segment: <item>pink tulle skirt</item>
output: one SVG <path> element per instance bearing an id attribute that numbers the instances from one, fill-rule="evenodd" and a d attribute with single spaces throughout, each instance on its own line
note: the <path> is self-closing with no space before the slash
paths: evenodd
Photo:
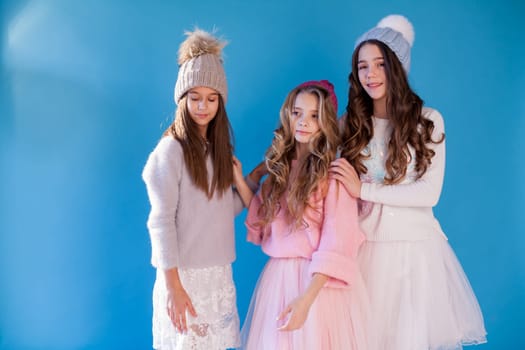
<path id="1" fill-rule="evenodd" d="M 262 272 L 254 292 L 246 319 L 241 334 L 243 344 L 241 349 L 256 350 L 285 350 L 289 349 L 300 350 L 335 350 L 339 349 L 350 350 L 360 349 L 365 350 L 371 349 L 369 343 L 369 308 L 367 296 L 361 276 L 356 276 L 355 283 L 349 288 L 336 288 L 326 287 L 322 288 L 311 307 L 305 323 L 302 328 L 294 331 L 279 331 L 278 327 L 283 325 L 275 319 L 288 304 L 305 291 L 311 281 L 311 276 L 308 272 L 310 260 L 299 258 L 285 258 L 279 259 L 271 258 Z"/>
<path id="2" fill-rule="evenodd" d="M 382 241 L 378 242 L 366 241 L 360 249 L 359 260 L 361 270 L 369 295 L 374 324 L 377 331 L 374 335 L 377 341 L 377 350 L 443 350 L 460 349 L 465 345 L 479 344 L 487 341 L 482 314 L 476 298 L 459 262 L 447 241 L 441 235 L 430 239 L 417 241 Z"/>

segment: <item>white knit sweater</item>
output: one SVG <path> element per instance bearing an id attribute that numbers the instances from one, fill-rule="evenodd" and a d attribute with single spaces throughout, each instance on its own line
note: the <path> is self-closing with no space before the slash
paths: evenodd
<path id="1" fill-rule="evenodd" d="M 365 161 L 368 172 L 361 177 L 363 182 L 361 190 L 362 207 L 360 218 L 361 227 L 369 241 L 416 240 L 426 239 L 436 234 L 444 236 L 439 223 L 433 214 L 432 208 L 438 203 L 443 183 L 445 164 L 445 142 L 438 144 L 430 144 L 429 147 L 434 150 L 435 155 L 431 160 L 431 164 L 424 175 L 416 180 L 414 149 L 411 149 L 412 159 L 408 166 L 406 178 L 400 184 L 392 185 L 384 185 L 383 181 L 385 173 L 385 162 L 387 151 L 387 147 L 391 132 L 391 125 L 388 119 L 373 118 L 374 126 L 374 135 L 365 151 L 370 153 L 371 157 Z M 434 122 L 433 140 L 439 140 L 444 132 L 444 123 L 441 115 L 438 111 L 428 108 L 423 108 L 423 114 Z"/>
<path id="2" fill-rule="evenodd" d="M 244 208 L 237 192 L 232 189 L 227 191 L 220 198 L 216 192 L 210 200 L 202 190 L 196 187 L 190 177 L 185 164 L 182 147 L 173 137 L 163 137 L 149 156 L 142 175 L 146 185 L 151 207 L 147 224 L 151 240 L 152 250 L 152 263 L 156 268 L 169 269 L 174 267 L 187 268 L 199 268 L 225 265 L 231 263 L 235 258 L 234 229 L 234 217 Z M 207 169 L 210 179 L 213 172 L 213 168 L 211 158 L 207 158 Z"/>

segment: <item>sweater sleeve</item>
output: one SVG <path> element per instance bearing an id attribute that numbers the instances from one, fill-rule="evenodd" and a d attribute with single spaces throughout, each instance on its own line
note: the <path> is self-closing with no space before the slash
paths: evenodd
<path id="1" fill-rule="evenodd" d="M 247 241 L 251 242 L 255 244 L 260 245 L 262 241 L 263 233 L 263 229 L 258 224 L 260 219 L 258 213 L 262 201 L 260 191 L 255 195 L 254 195 L 250 203 L 247 216 L 245 220 L 245 225 L 247 229 Z"/>
<path id="2" fill-rule="evenodd" d="M 146 186 L 151 208 L 147 223 L 151 241 L 152 249 L 152 264 L 157 268 L 168 269 L 179 266 L 178 245 L 175 218 L 178 205 L 179 191 L 179 184 L 181 176 L 181 169 L 183 165 L 182 158 L 182 153 L 176 149 L 176 141 L 169 137 L 164 137 L 150 155 L 143 171 L 142 175 Z"/>
<path id="3" fill-rule="evenodd" d="M 372 183 L 362 183 L 361 192 L 361 199 L 371 202 L 393 206 L 408 207 L 433 207 L 438 203 L 441 193 L 444 175 L 445 163 L 445 139 L 442 143 L 436 144 L 430 144 L 429 146 L 435 153 L 427 170 L 422 177 L 411 183 L 404 184 L 388 185 Z M 434 122 L 434 130 L 432 136 L 432 140 L 439 140 L 444 133 L 444 123 L 441 115 L 438 111 L 429 109 L 427 117 Z"/>
<path id="4" fill-rule="evenodd" d="M 244 178 L 246 183 L 252 192 L 255 193 L 257 192 L 260 186 L 260 184 L 252 180 L 249 176 L 245 176 Z"/>
<path id="5" fill-rule="evenodd" d="M 333 180 L 329 183 L 328 192 L 324 202 L 324 215 L 319 246 L 312 256 L 312 260 L 309 270 L 310 274 L 317 273 L 321 273 L 332 277 L 326 285 L 330 287 L 344 287 L 352 285 L 354 278 L 358 272 L 357 262 L 356 262 L 358 250 L 365 238 L 359 227 L 358 217 L 357 200 L 349 195 L 342 185 Z"/>
<path id="6" fill-rule="evenodd" d="M 234 215 L 236 216 L 241 213 L 244 207 L 241 197 L 239 193 L 235 187 L 232 188 L 233 193 L 233 197 Z"/>

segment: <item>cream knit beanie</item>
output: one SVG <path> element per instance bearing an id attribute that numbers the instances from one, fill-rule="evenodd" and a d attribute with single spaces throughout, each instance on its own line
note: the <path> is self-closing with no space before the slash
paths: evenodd
<path id="1" fill-rule="evenodd" d="M 221 55 L 222 50 L 226 43 L 218 39 L 209 33 L 199 29 L 197 29 L 192 32 L 186 32 L 187 38 L 180 46 L 178 62 L 179 64 L 179 70 L 174 92 L 174 99 L 177 104 L 185 93 L 192 88 L 201 86 L 211 88 L 219 92 L 225 104 L 227 100 L 227 87 L 226 78 Z"/>

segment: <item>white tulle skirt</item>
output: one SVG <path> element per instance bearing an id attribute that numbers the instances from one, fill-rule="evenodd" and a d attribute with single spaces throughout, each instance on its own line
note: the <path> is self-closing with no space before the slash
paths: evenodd
<path id="1" fill-rule="evenodd" d="M 153 291 L 153 349 L 171 349 L 178 350 L 193 349 L 220 350 L 237 347 L 240 343 L 239 320 L 236 303 L 236 290 L 233 282 L 231 265 L 226 265 L 196 269 L 179 269 L 179 276 L 183 286 L 188 294 L 197 313 L 197 317 L 186 314 L 188 330 L 186 333 L 179 333 L 173 325 L 166 311 L 166 292 L 164 275 L 163 271 L 158 271 Z"/>
<path id="2" fill-rule="evenodd" d="M 476 298 L 460 264 L 448 243 L 443 237 L 439 236 L 428 240 L 414 241 L 384 241 L 378 242 L 368 241 L 361 247 L 359 258 L 362 274 L 369 294 L 379 350 L 442 350 L 461 349 L 463 345 L 486 343 L 486 334 L 482 314 Z"/>
<path id="3" fill-rule="evenodd" d="M 283 324 L 275 320 L 286 306 L 305 291 L 311 281 L 311 276 L 308 271 L 310 261 L 302 258 L 285 258 L 279 259 L 271 258 L 262 272 L 254 292 L 247 316 L 241 332 L 242 344 L 242 349 L 255 350 L 370 350 L 369 339 L 369 307 L 363 281 L 360 276 L 356 276 L 354 285 L 349 288 L 335 288 L 325 287 L 321 289 L 310 309 L 305 324 L 300 329 L 293 331 L 280 331 L 276 329 Z"/>

